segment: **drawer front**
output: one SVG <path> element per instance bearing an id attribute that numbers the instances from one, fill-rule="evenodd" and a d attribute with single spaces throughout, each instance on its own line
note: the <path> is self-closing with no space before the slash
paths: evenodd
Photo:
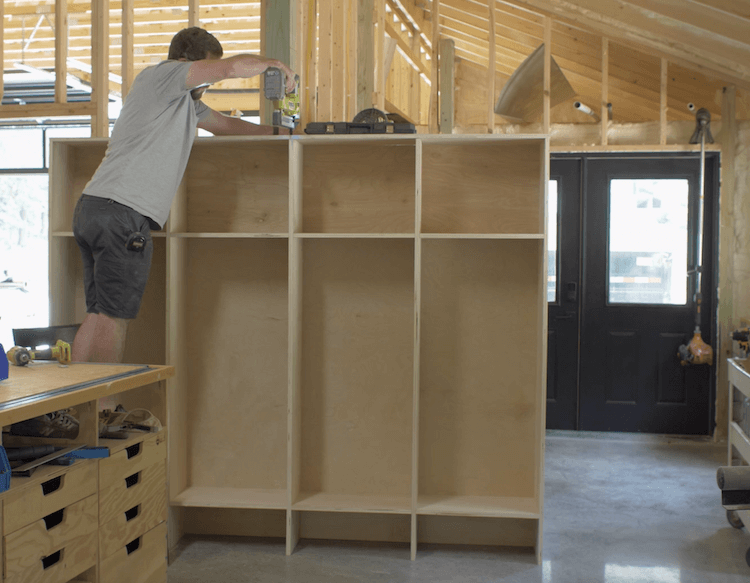
<path id="1" fill-rule="evenodd" d="M 151 498 L 161 498 L 166 496 L 166 461 L 164 460 L 154 465 L 142 469 L 117 481 L 108 487 L 99 491 L 99 525 L 105 525 L 127 511 Z"/>
<path id="2" fill-rule="evenodd" d="M 41 483 L 9 491 L 5 499 L 3 516 L 4 520 L 4 534 L 10 534 L 55 512 L 71 505 L 97 492 L 97 466 L 96 461 L 86 461 L 78 461 L 66 471 L 56 477 Z"/>
<path id="3" fill-rule="evenodd" d="M 28 538 L 35 543 L 19 547 L 20 540 L 9 541 L 7 536 L 5 541 L 12 545 L 14 550 L 7 549 L 6 554 L 6 574 L 5 583 L 66 583 L 78 575 L 96 565 L 97 559 L 97 533 L 95 529 L 87 534 L 82 534 L 67 540 L 60 546 L 50 545 L 48 540 L 42 541 L 29 533 Z"/>
<path id="4" fill-rule="evenodd" d="M 141 497 L 138 503 L 119 513 L 113 518 L 100 526 L 99 531 L 99 556 L 101 560 L 110 556 L 129 542 L 146 533 L 167 520 L 167 502 L 166 488 L 162 480 L 161 485 L 155 491 L 149 490 L 144 492 L 145 498 Z"/>
<path id="5" fill-rule="evenodd" d="M 167 527 L 165 522 L 158 526 L 142 536 L 129 542 L 126 546 L 119 549 L 109 557 L 100 562 L 100 580 L 107 583 L 166 583 L 167 577 Z"/>
<path id="6" fill-rule="evenodd" d="M 116 483 L 146 468 L 166 459 L 167 449 L 166 432 L 146 435 L 143 440 L 136 443 L 99 462 L 99 490 L 104 490 Z"/>

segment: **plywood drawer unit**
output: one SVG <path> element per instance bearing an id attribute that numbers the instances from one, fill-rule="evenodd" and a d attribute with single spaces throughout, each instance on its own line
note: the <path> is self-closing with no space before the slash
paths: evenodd
<path id="1" fill-rule="evenodd" d="M 98 527 L 97 506 L 97 496 L 95 494 L 39 519 L 4 537 L 5 559 L 5 582 L 10 583 L 65 583 L 97 563 L 97 531 Z"/>
<path id="2" fill-rule="evenodd" d="M 117 483 L 129 478 L 137 473 L 166 459 L 167 446 L 166 439 L 166 432 L 144 435 L 143 439 L 120 450 L 111 453 L 109 457 L 101 460 L 99 466 L 99 487 L 100 491 L 106 490 Z"/>
<path id="3" fill-rule="evenodd" d="M 167 519 L 166 489 L 166 461 L 161 461 L 134 474 L 136 478 L 119 480 L 106 489 L 100 491 L 99 507 L 100 519 L 100 558 L 104 559 L 126 544 L 149 531 Z"/>
<path id="4" fill-rule="evenodd" d="M 166 523 L 161 523 L 160 525 L 141 536 L 130 541 L 107 558 L 100 561 L 100 580 L 107 583 L 166 583 L 167 577 L 166 543 L 167 529 Z"/>
<path id="5" fill-rule="evenodd" d="M 20 529 L 93 494 L 97 492 L 97 466 L 96 461 L 79 461 L 67 469 L 62 471 L 57 475 L 42 482 L 31 483 L 27 486 L 12 489 L 4 496 L 3 533 L 7 535 Z"/>

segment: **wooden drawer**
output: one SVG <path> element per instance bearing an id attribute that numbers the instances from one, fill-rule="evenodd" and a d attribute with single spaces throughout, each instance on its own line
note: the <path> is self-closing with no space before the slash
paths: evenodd
<path id="1" fill-rule="evenodd" d="M 97 462 L 87 460 L 78 462 L 57 476 L 44 482 L 33 484 L 23 487 L 9 490 L 5 497 L 3 517 L 4 521 L 4 531 L 6 535 L 14 532 L 55 512 L 96 493 L 97 489 Z"/>
<path id="2" fill-rule="evenodd" d="M 115 519 L 120 515 L 145 502 L 150 498 L 156 497 L 160 498 L 166 496 L 166 461 L 164 460 L 154 465 L 147 467 L 117 481 L 99 492 L 99 517 L 100 525 L 104 525 Z"/>
<path id="3" fill-rule="evenodd" d="M 108 557 L 131 541 L 146 533 L 167 520 L 167 502 L 166 487 L 163 479 L 155 480 L 150 484 L 144 484 L 136 503 L 128 507 L 129 502 L 125 502 L 127 494 L 121 499 L 127 507 L 126 510 L 117 513 L 114 518 L 102 523 L 99 529 L 99 556 L 102 560 Z M 113 507 L 121 506 L 117 502 L 113 502 Z M 107 511 L 107 516 L 112 512 Z M 162 466 L 161 472 L 165 471 Z"/>
<path id="4" fill-rule="evenodd" d="M 167 449 L 166 432 L 145 435 L 142 440 L 100 461 L 99 466 L 99 489 L 102 491 L 144 469 L 166 459 Z"/>
<path id="5" fill-rule="evenodd" d="M 167 577 L 167 527 L 165 522 L 158 526 L 142 536 L 129 542 L 126 546 L 122 547 L 110 556 L 100 562 L 100 581 L 107 583 L 166 583 Z"/>
<path id="6" fill-rule="evenodd" d="M 15 532 L 4 537 L 6 583 L 64 583 L 96 564 L 97 556 L 97 496 L 93 495 L 49 515 Z"/>

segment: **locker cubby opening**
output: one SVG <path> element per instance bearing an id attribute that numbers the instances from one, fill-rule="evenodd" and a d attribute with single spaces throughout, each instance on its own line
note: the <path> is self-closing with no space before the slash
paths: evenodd
<path id="1" fill-rule="evenodd" d="M 260 490 L 276 492 L 286 491 L 287 429 L 288 244 L 287 239 L 182 239 L 185 264 L 175 284 L 186 299 L 182 308 L 183 332 L 176 341 L 186 360 L 186 373 L 179 381 L 175 397 L 184 400 L 184 447 L 188 455 L 186 487 Z"/>
<path id="2" fill-rule="evenodd" d="M 442 142 L 425 140 L 422 147 L 421 175 L 422 179 L 422 233 L 487 234 L 542 234 L 544 230 L 544 184 L 541 178 L 544 172 L 544 141 L 465 142 L 449 141 Z"/>
<path id="3" fill-rule="evenodd" d="M 311 512 L 301 512 L 299 522 L 299 536 L 300 540 L 377 542 L 382 543 L 393 543 L 408 552 L 411 538 L 411 515 L 403 515 L 359 513 Z"/>
<path id="4" fill-rule="evenodd" d="M 182 509 L 182 521 L 185 526 L 185 534 L 190 534 L 202 536 L 229 536 L 260 537 L 272 539 L 271 543 L 277 543 L 283 550 L 286 534 L 286 510 L 258 509 L 247 509 L 212 507 L 188 508 Z"/>
<path id="5" fill-rule="evenodd" d="M 398 233 L 413 234 L 415 230 L 415 140 L 382 139 L 378 140 L 362 140 L 310 141 L 302 145 L 302 233 Z"/>
<path id="6" fill-rule="evenodd" d="M 540 520 L 530 519 L 451 516 L 417 516 L 417 542 L 421 545 L 453 545 L 511 547 L 521 547 L 533 551 L 537 545 Z M 424 550 L 425 546 L 417 548 L 417 557 L 420 550 Z"/>
<path id="7" fill-rule="evenodd" d="M 244 138 L 216 141 L 210 138 L 202 138 L 195 141 L 192 151 L 179 196 L 186 196 L 182 220 L 175 221 L 175 231 L 194 233 L 288 233 L 289 199 L 289 147 L 288 138 L 262 140 Z"/>
<path id="8" fill-rule="evenodd" d="M 154 248 L 149 278 L 137 317 L 129 323 L 123 362 L 138 364 L 165 364 L 166 357 L 166 238 L 152 238 Z M 50 277 L 50 296 L 58 300 L 51 304 L 50 325 L 66 325 L 82 323 L 86 315 L 86 307 L 83 274 L 83 265 L 79 247 L 72 236 L 52 236 L 50 243 L 50 263 L 55 266 L 60 277 Z"/>
<path id="9" fill-rule="evenodd" d="M 320 510 L 337 508 L 341 505 L 354 509 L 384 509 L 409 512 L 411 504 L 414 314 L 414 241 L 401 239 L 311 239 L 303 241 L 301 291 L 301 352 L 298 427 L 299 454 L 293 470 L 296 475 L 293 504 L 310 505 Z"/>
<path id="10" fill-rule="evenodd" d="M 534 516 L 540 513 L 541 436 L 540 368 L 543 364 L 543 344 L 537 334 L 543 320 L 540 278 L 543 248 L 539 240 L 423 240 L 422 254 L 421 351 L 420 361 L 418 510 L 427 508 L 431 514 L 452 513 Z"/>
<path id="11" fill-rule="evenodd" d="M 104 157 L 107 148 L 108 140 L 104 139 L 91 140 L 53 139 L 51 143 L 50 190 L 55 195 L 50 197 L 50 209 L 49 214 L 51 223 L 50 232 L 71 232 L 75 206 L 82 193 L 85 186 L 92 177 Z"/>

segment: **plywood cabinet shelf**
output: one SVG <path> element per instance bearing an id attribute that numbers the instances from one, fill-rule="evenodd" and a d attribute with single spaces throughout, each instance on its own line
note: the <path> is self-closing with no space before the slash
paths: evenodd
<path id="1" fill-rule="evenodd" d="M 197 139 L 165 229 L 155 241 L 155 263 L 142 310 L 128 339 L 128 354 L 145 362 L 144 336 L 162 344 L 161 355 L 177 372 L 170 386 L 170 540 L 173 546 L 184 533 L 203 532 L 285 537 L 289 554 L 304 537 L 409 542 L 413 559 L 421 543 L 464 543 L 528 546 L 541 557 L 546 344 L 546 196 L 548 140 L 539 136 L 483 136 L 359 135 Z M 51 222 L 62 236 L 52 237 L 51 252 L 59 282 L 53 286 L 53 322 L 82 320 L 82 280 L 76 246 L 68 232 L 74 204 L 107 147 L 103 140 L 56 140 L 52 141 Z"/>

